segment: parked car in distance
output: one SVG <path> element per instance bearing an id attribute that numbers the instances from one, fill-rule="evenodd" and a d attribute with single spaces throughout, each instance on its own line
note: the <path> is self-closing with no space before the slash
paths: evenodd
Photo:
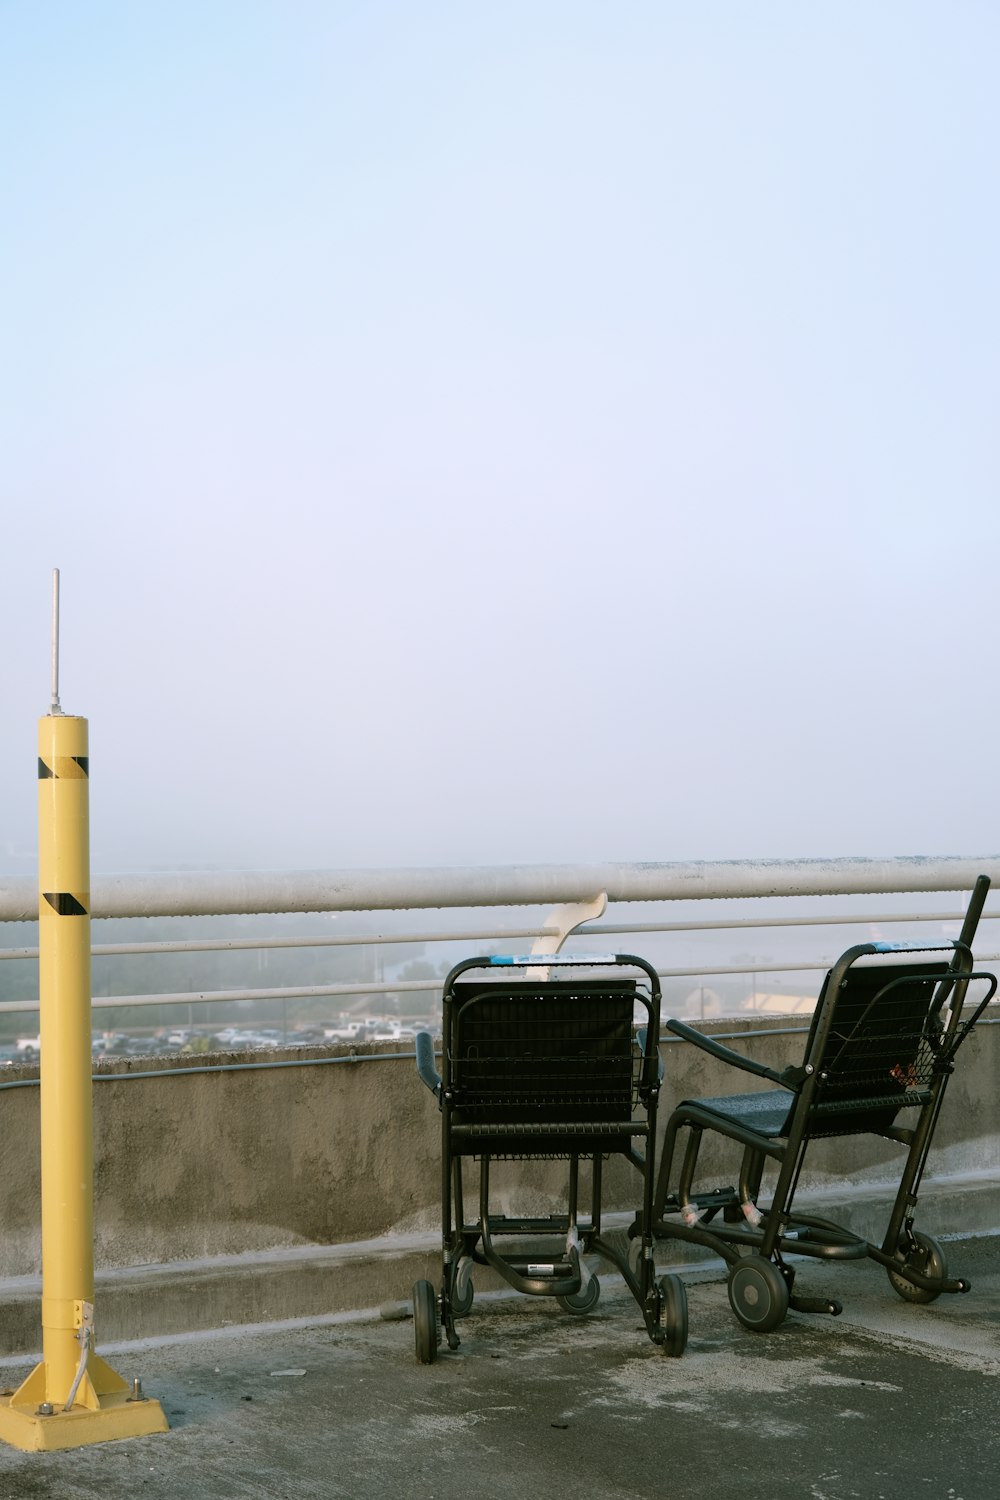
<path id="1" fill-rule="evenodd" d="M 362 1019 L 349 1021 L 339 1027 L 325 1028 L 324 1037 L 329 1040 L 369 1040 L 372 1032 L 379 1023 L 375 1018 L 366 1017 Z"/>
<path id="2" fill-rule="evenodd" d="M 326 1038 L 322 1028 L 310 1027 L 295 1030 L 289 1035 L 287 1045 L 292 1046 L 310 1046 L 321 1045 Z"/>
<path id="3" fill-rule="evenodd" d="M 103 1055 L 109 1055 L 117 1052 L 127 1039 L 123 1033 L 106 1032 L 92 1036 L 92 1055 L 98 1056 Z"/>
<path id="4" fill-rule="evenodd" d="M 228 1027 L 213 1033 L 213 1039 L 227 1049 L 240 1050 L 251 1045 L 251 1039 L 254 1034 L 245 1029 L 236 1027 Z"/>

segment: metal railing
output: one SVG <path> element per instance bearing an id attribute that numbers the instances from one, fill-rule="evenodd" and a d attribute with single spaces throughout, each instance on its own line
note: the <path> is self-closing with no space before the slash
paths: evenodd
<path id="1" fill-rule="evenodd" d="M 575 865 L 504 866 L 288 872 L 194 873 L 97 877 L 92 884 L 92 917 L 192 916 L 239 913 L 322 912 L 525 906 L 588 901 L 605 891 L 609 902 L 653 902 L 709 899 L 968 891 L 982 872 L 1000 881 L 1000 855 L 977 857 L 924 857 Z M 0 877 L 0 921 L 31 921 L 37 917 L 38 889 L 30 879 Z"/>
<path id="2" fill-rule="evenodd" d="M 912 899 L 969 891 L 980 873 L 1000 884 L 1000 856 L 978 857 L 533 866 L 353 871 L 108 876 L 92 882 L 92 916 L 96 919 L 207 917 L 302 913 L 390 912 L 410 914 L 410 925 L 394 931 L 253 936 L 248 938 L 188 937 L 170 941 L 94 943 L 93 957 L 334 948 L 388 949 L 401 944 L 497 951 L 530 941 L 536 950 L 555 952 L 571 931 L 583 950 L 619 937 L 665 940 L 687 936 L 837 928 L 861 932 L 918 923 L 943 927 L 961 921 L 960 903 L 924 908 Z M 348 998 L 440 992 L 440 978 L 370 977 L 334 983 L 242 987 L 96 996 L 94 1009 Z M 834 955 L 811 949 L 794 957 L 742 956 L 724 961 L 655 962 L 662 980 L 717 980 L 739 975 L 770 976 L 824 972 Z M 413 924 L 415 914 L 431 909 L 492 910 L 553 906 L 547 914 L 513 925 L 500 921 L 423 928 Z M 30 922 L 37 918 L 37 890 L 30 880 L 0 878 L 0 922 Z M 870 898 L 891 895 L 907 897 L 907 905 L 867 910 L 830 909 L 830 898 Z M 593 915 L 611 903 L 653 905 L 651 920 L 629 922 Z M 37 994 L 0 1001 L 0 1013 L 37 1011 Z M 986 951 L 995 941 L 993 926 L 981 930 L 978 959 L 993 962 L 999 955 Z M 37 947 L 0 948 L 0 960 L 32 960 Z M 713 902 L 723 909 L 708 919 L 692 915 L 686 903 Z M 807 898 L 808 908 L 786 913 L 775 908 Z M 988 924 L 1000 917 L 1000 905 L 983 913 Z M 758 907 L 756 914 L 743 914 L 747 902 Z"/>

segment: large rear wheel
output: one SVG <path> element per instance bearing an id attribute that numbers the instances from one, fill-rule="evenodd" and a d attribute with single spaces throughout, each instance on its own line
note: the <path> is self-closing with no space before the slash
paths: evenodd
<path id="1" fill-rule="evenodd" d="M 435 1362 L 438 1346 L 438 1306 L 437 1297 L 431 1282 L 422 1280 L 415 1283 L 413 1289 L 413 1299 L 416 1357 L 421 1364 L 429 1364 Z"/>
<path id="2" fill-rule="evenodd" d="M 659 1280 L 659 1322 L 663 1337 L 660 1347 L 667 1356 L 680 1358 L 686 1347 L 688 1336 L 688 1309 L 686 1287 L 681 1278 L 675 1275 L 666 1275 Z"/>

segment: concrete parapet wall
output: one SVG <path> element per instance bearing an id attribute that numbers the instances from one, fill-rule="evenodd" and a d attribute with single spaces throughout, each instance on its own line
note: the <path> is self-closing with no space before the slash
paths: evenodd
<path id="1" fill-rule="evenodd" d="M 341 1247 L 338 1257 L 324 1256 L 330 1277 L 374 1255 L 369 1243 L 408 1245 L 411 1258 L 432 1255 L 440 1220 L 440 1132 L 437 1105 L 416 1076 L 414 1062 L 391 1044 L 356 1048 L 356 1061 L 345 1046 L 271 1055 L 271 1060 L 316 1058 L 313 1066 L 213 1073 L 211 1056 L 183 1076 L 100 1082 L 94 1089 L 96 1262 L 100 1280 L 161 1266 L 163 1283 L 193 1261 L 220 1269 L 243 1276 L 248 1294 L 246 1321 L 253 1321 L 261 1299 L 250 1291 L 265 1259 Z M 950 1181 L 990 1182 L 1000 1171 L 1000 1101 L 995 1081 L 1000 1071 L 1000 1025 L 981 1024 L 961 1051 L 937 1130 L 926 1183 L 949 1219 L 929 1225 L 936 1234 L 1000 1225 L 962 1222 L 962 1194 L 945 1192 Z M 0 1279 L 26 1294 L 40 1269 L 39 1090 L 17 1087 L 0 1092 L 6 1148 L 0 1191 Z M 853 1194 L 870 1206 L 888 1200 L 898 1179 L 903 1152 L 892 1143 L 861 1138 L 816 1143 L 802 1189 L 836 1203 Z M 678 1098 L 751 1090 L 757 1083 L 680 1042 L 665 1042 L 661 1121 Z M 563 1206 L 565 1163 L 510 1163 L 496 1170 L 497 1210 L 538 1215 Z M 803 1035 L 757 1025 L 745 1040 L 728 1042 L 779 1068 L 801 1057 Z M 612 1214 L 637 1207 L 640 1178 L 620 1159 L 605 1174 L 605 1208 Z M 705 1142 L 703 1186 L 723 1186 L 733 1180 L 737 1161 Z M 172 1060 L 115 1063 L 114 1072 L 170 1072 Z M 357 1282 L 348 1302 L 360 1307 L 379 1301 Z M 728 1034 L 739 1028 L 723 1021 L 705 1029 Z M 4 1073 L 4 1082 L 30 1076 L 29 1069 Z M 391 1279 L 384 1270 L 372 1285 L 381 1288 Z M 318 1311 L 332 1302 L 328 1282 Z M 204 1326 L 188 1311 L 189 1327 Z"/>

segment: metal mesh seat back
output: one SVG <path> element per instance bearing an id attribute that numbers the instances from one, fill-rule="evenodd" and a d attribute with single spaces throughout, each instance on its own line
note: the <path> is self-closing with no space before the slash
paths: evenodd
<path id="1" fill-rule="evenodd" d="M 850 966 L 835 996 L 828 993 L 829 975 L 814 1017 L 807 1053 L 819 1076 L 810 1115 L 809 1134 L 882 1133 L 891 1127 L 900 1107 L 927 1102 L 935 1057 L 931 1041 L 932 1006 L 941 978 L 949 972 L 948 962 L 906 962 Z M 821 1055 L 815 1055 L 828 1007 L 833 1009 Z"/>
<path id="2" fill-rule="evenodd" d="M 630 1120 L 638 1076 L 632 1028 L 637 983 L 626 980 L 473 985 L 460 983 L 454 987 L 454 1011 L 447 1043 L 449 1050 L 450 1080 L 456 1121 L 469 1125 L 528 1126 L 575 1122 L 606 1123 Z"/>

